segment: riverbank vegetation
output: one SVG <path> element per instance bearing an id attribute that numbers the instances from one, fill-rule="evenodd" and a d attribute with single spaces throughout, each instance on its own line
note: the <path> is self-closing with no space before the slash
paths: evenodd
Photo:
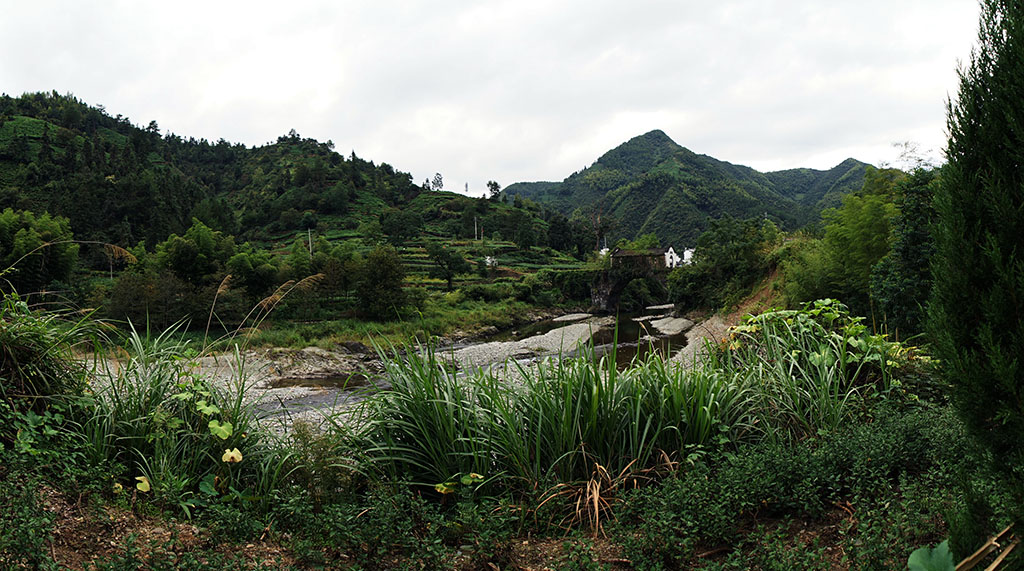
<path id="1" fill-rule="evenodd" d="M 4 565 L 109 569 L 158 568 L 465 568 L 524 566 L 530 561 L 566 568 L 748 568 L 754 560 L 765 566 L 888 568 L 900 565 L 914 547 L 938 542 L 978 501 L 994 510 L 993 524 L 1002 524 L 1010 498 L 985 469 L 985 452 L 976 448 L 951 410 L 930 358 L 875 334 L 833 301 L 753 317 L 714 347 L 708 360 L 689 367 L 653 356 L 617 372 L 613 357 L 558 360 L 503 381 L 483 373 L 458 374 L 429 350 L 387 364 L 391 388 L 370 396 L 361 407 L 316 426 L 301 424 L 285 436 L 267 433 L 241 398 L 245 375 L 229 390 L 217 388 L 190 371 L 198 350 L 175 330 L 103 339 L 117 333 L 87 320 L 30 311 L 23 301 L 8 295 L 3 306 L 4 340 L 3 468 L 0 477 L 8 520 L 0 528 Z M 82 350 L 117 345 L 109 360 L 82 361 Z M 966 484 L 977 498 L 954 492 Z M 86 530 L 97 538 L 71 537 Z"/>

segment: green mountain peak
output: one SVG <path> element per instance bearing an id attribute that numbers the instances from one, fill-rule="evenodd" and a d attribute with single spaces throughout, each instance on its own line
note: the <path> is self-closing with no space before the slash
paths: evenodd
<path id="1" fill-rule="evenodd" d="M 531 199 L 570 216 L 585 217 L 589 212 L 598 211 L 615 219 L 616 223 L 610 237 L 634 238 L 647 233 L 655 233 L 663 245 L 692 246 L 711 220 L 726 216 L 741 218 L 768 216 L 783 228 L 795 229 L 817 218 L 823 208 L 836 205 L 843 194 L 861 188 L 866 164 L 850 158 L 830 170 L 796 169 L 767 173 L 695 153 L 677 143 L 661 130 L 653 130 L 628 140 L 603 154 L 590 166 L 569 176 L 560 183 L 518 183 L 507 186 L 505 193 Z"/>

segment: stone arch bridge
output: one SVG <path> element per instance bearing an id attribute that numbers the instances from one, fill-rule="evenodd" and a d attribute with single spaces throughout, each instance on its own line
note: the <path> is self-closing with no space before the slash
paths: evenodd
<path id="1" fill-rule="evenodd" d="M 633 280 L 643 278 L 652 279 L 667 287 L 667 278 L 671 269 L 666 262 L 665 249 L 655 249 L 648 251 L 616 250 L 610 253 L 610 268 L 597 272 L 591 287 L 592 311 L 599 313 L 613 312 L 618 306 L 620 297 L 627 285 Z"/>

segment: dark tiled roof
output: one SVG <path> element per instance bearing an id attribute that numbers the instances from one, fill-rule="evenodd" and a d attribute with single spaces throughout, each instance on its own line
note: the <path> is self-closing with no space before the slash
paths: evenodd
<path id="1" fill-rule="evenodd" d="M 651 257 L 664 255 L 668 250 L 668 248 L 656 248 L 645 250 L 625 250 L 616 248 L 609 254 L 613 257 Z"/>

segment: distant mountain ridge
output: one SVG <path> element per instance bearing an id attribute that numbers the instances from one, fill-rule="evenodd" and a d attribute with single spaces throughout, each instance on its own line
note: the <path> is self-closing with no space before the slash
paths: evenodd
<path id="1" fill-rule="evenodd" d="M 649 233 L 655 233 L 664 245 L 691 246 L 711 221 L 724 216 L 740 218 L 767 216 L 785 229 L 798 228 L 817 218 L 823 209 L 839 205 L 843 195 L 861 188 L 867 164 L 851 158 L 828 170 L 794 169 L 765 173 L 696 153 L 679 145 L 659 129 L 634 138 L 605 153 L 591 166 L 571 175 L 561 182 L 531 182 L 510 184 L 504 192 L 509 195 L 520 195 L 567 215 L 584 216 L 595 213 L 612 216 L 617 221 L 609 236 L 632 238 Z"/>

